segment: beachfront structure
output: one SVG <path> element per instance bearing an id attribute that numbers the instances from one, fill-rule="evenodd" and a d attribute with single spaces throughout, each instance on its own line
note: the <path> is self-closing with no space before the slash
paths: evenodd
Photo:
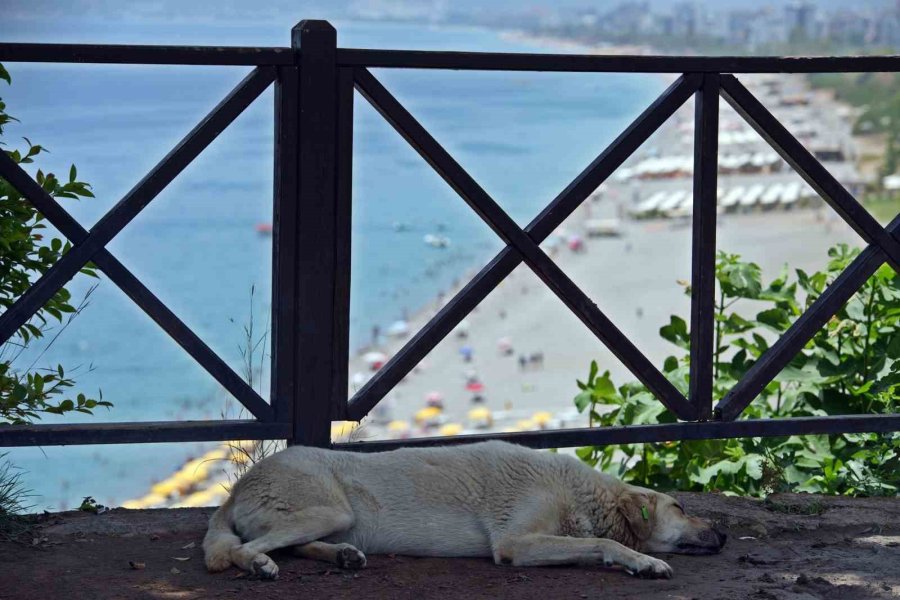
<path id="1" fill-rule="evenodd" d="M 0 174 L 72 242 L 72 248 L 0 316 L 0 341 L 8 341 L 66 282 L 91 262 L 121 289 L 251 413 L 252 419 L 185 422 L 44 424 L 0 427 L 0 446 L 285 439 L 288 443 L 362 451 L 503 439 L 539 448 L 705 439 L 900 430 L 900 414 L 823 416 L 773 419 L 739 419 L 743 411 L 883 263 L 900 271 L 900 221 L 883 228 L 741 82 L 744 72 L 900 72 L 900 57 L 884 56 L 803 58 L 635 56 L 469 53 L 337 48 L 337 32 L 325 21 L 303 21 L 293 29 L 291 48 L 233 48 L 0 44 L 0 61 L 252 66 L 249 74 L 149 174 L 89 230 L 85 229 L 7 154 L 0 151 Z M 662 424 L 352 442 L 332 440 L 332 421 L 361 421 L 493 290 L 523 262 L 673 415 L 675 422 Z M 106 246 L 248 106 L 274 84 L 275 150 L 270 401 L 264 400 L 110 252 Z M 519 226 L 371 72 L 375 68 L 678 73 L 678 78 L 525 228 Z M 353 110 L 357 90 L 505 243 L 505 247 L 349 399 L 348 396 Z M 713 404 L 719 97 L 729 102 L 869 245 L 714 406 Z M 689 386 L 685 393 L 675 386 L 539 247 L 581 204 L 692 96 L 695 100 L 691 206 L 692 250 Z M 753 206 L 766 190 L 760 183 L 743 193 L 737 205 Z M 679 208 L 689 193 L 679 188 L 659 204 Z"/>

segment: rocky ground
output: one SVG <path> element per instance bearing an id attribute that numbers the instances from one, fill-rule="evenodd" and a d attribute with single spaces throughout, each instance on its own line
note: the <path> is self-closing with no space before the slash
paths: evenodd
<path id="1" fill-rule="evenodd" d="M 282 569 L 279 581 L 258 581 L 236 570 L 213 575 L 205 572 L 200 545 L 211 509 L 114 510 L 100 515 L 77 512 L 48 514 L 17 539 L 0 542 L 0 599 L 75 598 L 156 599 L 245 598 L 381 598 L 425 600 L 431 598 L 546 598 L 737 599 L 782 600 L 900 598 L 900 499 L 858 499 L 779 494 L 763 501 L 709 494 L 676 494 L 688 512 L 720 521 L 730 536 L 723 554 L 710 557 L 663 556 L 675 570 L 674 580 L 637 580 L 618 570 L 601 568 L 516 568 L 495 566 L 489 559 L 428 559 L 399 556 L 371 556 L 364 571 L 344 571 L 333 566 L 273 552 Z"/>

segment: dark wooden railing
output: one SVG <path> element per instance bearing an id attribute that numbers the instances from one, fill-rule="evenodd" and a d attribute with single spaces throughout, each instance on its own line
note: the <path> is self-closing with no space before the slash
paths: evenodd
<path id="1" fill-rule="evenodd" d="M 601 56 L 338 49 L 335 29 L 325 21 L 303 21 L 293 29 L 291 48 L 237 48 L 32 44 L 0 44 L 0 61 L 254 66 L 254 70 L 89 232 L 83 228 L 4 153 L 0 153 L 0 173 L 72 242 L 72 249 L 0 317 L 0 341 L 9 339 L 54 293 L 91 260 L 246 408 L 256 420 L 0 426 L 0 446 L 286 438 L 291 443 L 329 447 L 331 420 L 361 419 L 520 263 L 524 262 L 680 421 L 674 424 L 475 435 L 335 444 L 339 448 L 366 451 L 501 438 L 537 448 L 712 438 L 900 430 L 899 414 L 737 420 L 743 410 L 885 261 L 900 272 L 900 215 L 884 229 L 738 80 L 734 73 L 900 72 L 900 56 L 804 58 L 746 57 Z M 271 84 L 275 85 L 275 154 L 272 315 L 271 404 L 263 400 L 110 253 L 105 246 L 230 123 Z M 525 227 L 520 227 L 367 69 L 388 68 L 677 73 L 682 75 Z M 350 279 L 353 113 L 354 89 L 361 94 L 507 245 L 348 401 L 347 396 Z M 715 271 L 718 103 L 723 96 L 869 245 L 714 408 L 712 404 Z M 693 95 L 695 114 L 690 381 L 688 398 L 684 397 L 560 268 L 540 249 L 541 242 Z"/>

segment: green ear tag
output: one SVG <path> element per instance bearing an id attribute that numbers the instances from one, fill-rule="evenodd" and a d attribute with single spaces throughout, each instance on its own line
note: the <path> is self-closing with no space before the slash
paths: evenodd
<path id="1" fill-rule="evenodd" d="M 649 521 L 649 512 L 646 505 L 642 505 L 641 508 L 641 513 L 643 520 L 648 521 Z"/>

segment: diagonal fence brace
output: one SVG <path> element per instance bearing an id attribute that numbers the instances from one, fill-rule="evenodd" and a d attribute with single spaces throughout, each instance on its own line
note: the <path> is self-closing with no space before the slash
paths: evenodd
<path id="1" fill-rule="evenodd" d="M 273 409 L 266 402 L 120 262 L 106 248 L 102 248 L 94 255 L 94 261 L 99 268 L 114 283 L 230 393 L 256 417 L 264 422 L 274 419 Z M 81 243 L 89 234 L 85 229 L 4 152 L 0 152 L 0 175 L 4 178 L 39 210 L 47 220 L 74 244 Z"/>
<path id="2" fill-rule="evenodd" d="M 275 69 L 271 67 L 257 67 L 246 77 L 166 156 L 129 192 L 108 212 L 98 221 L 81 243 L 76 244 L 55 264 L 42 275 L 0 318 L 0 343 L 6 341 L 43 306 L 139 213 L 274 81 Z"/>
<path id="3" fill-rule="evenodd" d="M 385 88 L 366 69 L 357 69 L 356 74 L 357 88 L 370 103 L 493 230 L 497 235 L 518 252 L 533 271 L 649 390 L 670 410 L 683 420 L 694 417 L 694 408 L 674 386 L 634 345 L 578 287 L 474 180 Z"/>

